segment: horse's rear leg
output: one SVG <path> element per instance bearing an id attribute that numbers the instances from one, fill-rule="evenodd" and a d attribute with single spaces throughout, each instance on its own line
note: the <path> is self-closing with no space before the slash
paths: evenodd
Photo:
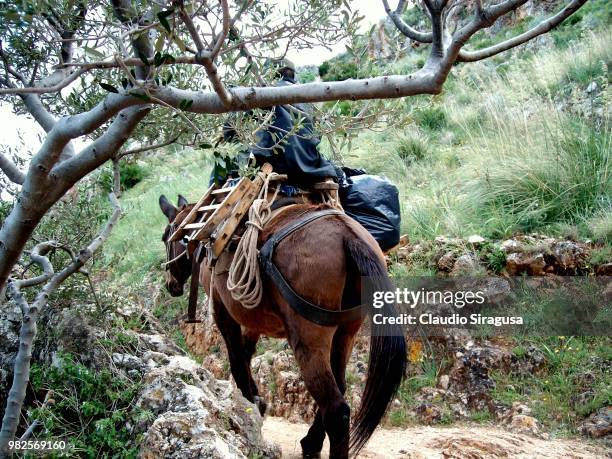
<path id="1" fill-rule="evenodd" d="M 337 385 L 340 392 L 344 396 L 346 389 L 346 379 L 345 377 L 346 369 L 353 347 L 355 337 L 360 325 L 359 323 L 340 326 L 337 330 L 333 339 L 330 358 L 332 371 Z M 317 409 L 314 421 L 305 437 L 300 441 L 304 458 L 313 458 L 320 457 L 320 453 L 322 449 L 325 437 L 325 429 L 323 421 L 322 411 L 318 407 Z"/>
<path id="2" fill-rule="evenodd" d="M 257 387 L 252 377 L 250 362 L 255 350 L 259 335 L 247 333 L 243 335 L 240 325 L 230 316 L 225 307 L 220 301 L 214 300 L 214 313 L 215 321 L 221 333 L 227 348 L 231 372 L 237 386 L 241 391 L 244 397 L 251 402 L 256 403 L 262 415 L 264 414 L 266 406 L 259 396 Z"/>

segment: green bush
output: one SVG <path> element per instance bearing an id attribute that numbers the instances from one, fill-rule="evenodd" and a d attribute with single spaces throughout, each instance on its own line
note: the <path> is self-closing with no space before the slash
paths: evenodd
<path id="1" fill-rule="evenodd" d="M 593 29 L 607 25 L 612 22 L 612 4 L 607 0 L 592 0 L 588 2 L 579 10 L 550 32 L 556 46 L 561 48 L 566 47 L 573 41 L 579 38 L 584 30 Z"/>
<path id="2" fill-rule="evenodd" d="M 612 178 L 609 172 L 612 165 L 610 129 L 599 132 L 587 127 L 582 127 L 566 122 L 559 127 L 564 131 L 548 133 L 549 138 L 536 145 L 528 144 L 520 146 L 510 140 L 506 146 L 499 146 L 508 152 L 472 184 L 475 202 L 481 202 L 480 216 L 491 221 L 498 218 L 514 221 L 516 231 L 531 231 L 544 226 L 562 222 L 577 223 L 605 209 L 609 209 L 611 204 Z M 534 148 L 520 153 L 520 148 Z M 515 139 L 521 142 L 526 139 Z"/>
<path id="3" fill-rule="evenodd" d="M 358 78 L 358 73 L 359 73 L 357 65 L 353 62 L 346 60 L 339 60 L 329 61 L 319 66 L 319 74 L 323 81 L 342 81 L 353 78 L 353 79 Z"/>
<path id="4" fill-rule="evenodd" d="M 0 201 L 0 226 L 2 223 L 10 213 L 12 209 L 12 202 Z"/>
<path id="5" fill-rule="evenodd" d="M 423 128 L 432 131 L 440 131 L 448 125 L 448 120 L 446 114 L 442 108 L 438 106 L 433 106 L 417 109 L 414 116 L 417 123 Z"/>
<path id="6" fill-rule="evenodd" d="M 318 68 L 319 75 L 322 79 L 323 78 L 326 76 L 330 69 L 330 61 L 324 61 Z"/>
<path id="7" fill-rule="evenodd" d="M 416 134 L 417 135 L 405 136 L 400 137 L 397 144 L 397 152 L 400 158 L 409 163 L 423 159 L 429 155 L 428 139 Z"/>
<path id="8" fill-rule="evenodd" d="M 298 75 L 298 82 L 301 83 L 307 83 L 314 82 L 316 78 L 316 75 L 311 71 L 303 71 L 305 72 L 300 72 Z"/>
<path id="9" fill-rule="evenodd" d="M 30 410 L 30 419 L 41 421 L 49 438 L 66 439 L 74 456 L 91 458 L 102 457 L 137 457 L 136 437 L 125 427 L 127 422 L 134 424 L 136 413 L 131 407 L 140 386 L 140 382 L 112 372 L 108 369 L 94 370 L 79 362 L 71 354 L 62 354 L 55 365 L 32 365 L 30 380 L 36 396 L 42 397 L 50 391 L 53 402 Z"/>
<path id="10" fill-rule="evenodd" d="M 124 191 L 133 187 L 144 179 L 149 174 L 145 168 L 134 162 L 122 162 L 120 165 L 120 171 L 121 189 Z M 111 169 L 105 169 L 100 175 L 99 181 L 101 185 L 106 192 L 110 192 L 112 190 L 113 182 L 113 173 Z"/>

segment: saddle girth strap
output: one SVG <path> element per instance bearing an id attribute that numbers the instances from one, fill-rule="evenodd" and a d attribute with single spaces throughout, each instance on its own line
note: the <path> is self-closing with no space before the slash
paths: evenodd
<path id="1" fill-rule="evenodd" d="M 273 261 L 274 248 L 285 238 L 297 230 L 317 219 L 333 215 L 343 215 L 343 213 L 335 209 L 326 209 L 309 213 L 294 222 L 289 224 L 273 235 L 262 246 L 259 253 L 259 261 L 263 270 L 275 284 L 284 299 L 296 313 L 308 320 L 322 326 L 336 326 L 343 323 L 351 322 L 361 319 L 363 316 L 364 304 L 348 309 L 336 311 L 325 309 L 311 303 L 296 293 L 277 268 Z"/>

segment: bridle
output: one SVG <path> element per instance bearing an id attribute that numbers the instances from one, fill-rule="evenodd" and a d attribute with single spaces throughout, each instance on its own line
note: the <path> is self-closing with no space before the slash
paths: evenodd
<path id="1" fill-rule="evenodd" d="M 188 316 L 185 323 L 197 323 L 202 322 L 196 318 L 196 312 L 199 286 L 200 264 L 201 245 L 199 242 L 197 247 L 193 252 L 191 257 L 189 253 L 189 241 L 186 236 L 177 241 L 183 246 L 184 250 L 176 256 L 174 248 L 174 243 L 166 241 L 166 255 L 168 260 L 164 264 L 164 269 L 169 272 L 171 264 L 176 262 L 185 256 L 188 262 L 191 262 L 191 277 L 188 308 Z M 171 221 L 168 230 L 169 237 L 174 234 L 177 228 L 175 221 Z"/>
<path id="2" fill-rule="evenodd" d="M 168 271 L 170 268 L 170 264 L 174 263 L 184 256 L 189 260 L 190 258 L 188 248 L 188 242 L 184 237 L 178 241 L 182 246 L 186 249 L 177 255 L 174 253 L 174 244 L 170 242 L 166 242 L 166 256 L 167 260 L 163 265 L 165 270 Z M 170 225 L 168 234 L 171 235 L 175 233 L 177 226 L 174 221 Z"/>

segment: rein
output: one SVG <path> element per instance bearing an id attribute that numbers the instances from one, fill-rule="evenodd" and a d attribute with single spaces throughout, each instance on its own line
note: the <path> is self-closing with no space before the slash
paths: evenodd
<path id="1" fill-rule="evenodd" d="M 174 252 L 172 243 L 166 243 L 166 250 L 167 258 L 171 258 L 171 259 L 163 264 L 166 271 L 168 271 L 170 265 L 185 256 L 187 259 L 192 261 L 190 287 L 188 307 L 188 316 L 185 323 L 200 323 L 201 321 L 196 318 L 199 285 L 200 263 L 201 244 L 194 250 L 193 257 L 189 257 L 189 247 L 182 239 L 179 243 L 186 249 L 172 258 L 173 253 Z M 169 228 L 169 234 L 173 234 L 176 228 L 176 224 L 172 222 Z"/>
<path id="2" fill-rule="evenodd" d="M 168 261 L 162 264 L 167 271 L 168 267 L 171 263 L 175 262 L 184 256 L 187 256 L 187 259 L 189 259 L 189 253 L 188 255 L 187 245 L 182 241 L 179 242 L 185 247 L 185 251 L 182 252 L 178 255 L 171 258 L 172 254 L 171 253 L 171 243 L 166 244 L 166 253 Z M 176 226 L 174 222 L 172 222 L 169 227 L 169 234 L 173 234 L 176 229 Z"/>

